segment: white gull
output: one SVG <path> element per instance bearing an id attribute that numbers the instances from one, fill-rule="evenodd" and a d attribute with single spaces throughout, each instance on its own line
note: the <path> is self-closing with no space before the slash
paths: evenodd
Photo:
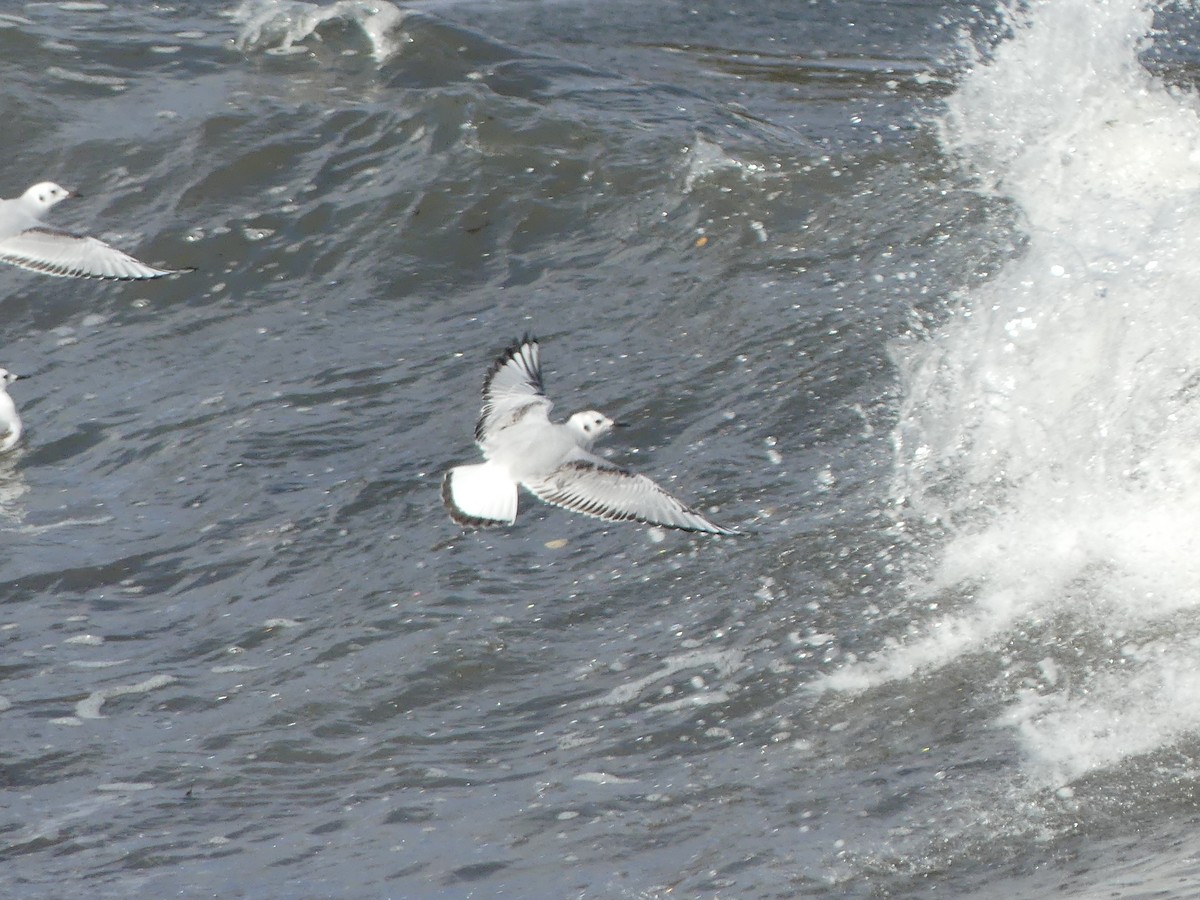
<path id="1" fill-rule="evenodd" d="M 648 477 L 628 471 L 590 452 L 595 441 L 620 424 L 593 410 L 576 413 L 563 423 L 552 423 L 548 417 L 553 404 L 544 394 L 537 339 L 528 336 L 511 344 L 496 361 L 483 382 L 483 409 L 474 432 L 486 462 L 454 467 L 443 478 L 442 497 L 454 521 L 473 527 L 514 523 L 517 514 L 519 484 L 545 502 L 608 521 L 633 521 L 690 531 L 733 536 L 739 532 L 714 523 L 668 494 Z"/>
<path id="2" fill-rule="evenodd" d="M 76 195 L 52 182 L 42 182 L 32 186 L 17 198 L 0 200 L 0 261 L 52 276 L 126 280 L 152 279 L 193 269 L 161 269 L 150 266 L 94 237 L 82 236 L 42 225 L 41 220 L 50 209 L 63 200 Z"/>
<path id="3" fill-rule="evenodd" d="M 0 368 L 0 452 L 5 452 L 13 448 L 20 439 L 23 432 L 22 422 L 11 396 L 6 392 L 7 385 L 22 377 L 5 369 Z"/>

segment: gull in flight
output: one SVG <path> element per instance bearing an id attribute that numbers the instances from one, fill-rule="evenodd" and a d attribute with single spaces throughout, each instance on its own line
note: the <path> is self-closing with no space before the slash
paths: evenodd
<path id="1" fill-rule="evenodd" d="M 22 422 L 11 396 L 6 392 L 7 385 L 22 377 L 0 367 L 0 452 L 5 452 L 11 449 L 19 441 L 23 431 Z"/>
<path id="2" fill-rule="evenodd" d="M 77 235 L 42 225 L 41 220 L 52 207 L 63 200 L 77 195 L 51 182 L 42 182 L 32 186 L 17 198 L 0 200 L 0 261 L 52 276 L 124 280 L 153 279 L 194 269 L 161 269 L 152 267 L 93 237 Z"/>
<path id="3" fill-rule="evenodd" d="M 527 336 L 509 346 L 493 364 L 483 384 L 483 410 L 474 433 L 486 461 L 452 468 L 443 477 L 442 496 L 452 518 L 461 525 L 476 527 L 514 523 L 517 511 L 519 484 L 547 503 L 607 521 L 633 521 L 696 532 L 726 535 L 740 534 L 736 530 L 717 525 L 670 495 L 646 476 L 632 473 L 591 452 L 594 442 L 621 424 L 594 410 L 578 412 L 562 423 L 552 423 L 548 416 L 553 405 L 544 392 L 537 339 Z"/>

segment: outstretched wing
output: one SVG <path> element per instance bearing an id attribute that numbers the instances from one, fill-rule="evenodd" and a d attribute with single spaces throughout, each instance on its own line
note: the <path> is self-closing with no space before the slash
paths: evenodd
<path id="1" fill-rule="evenodd" d="M 128 280 L 151 279 L 193 270 L 189 269 L 159 269 L 148 265 L 97 239 L 39 226 L 5 238 L 0 238 L 0 261 L 52 276 Z"/>
<path id="2" fill-rule="evenodd" d="M 476 441 L 482 443 L 490 436 L 532 413 L 547 420 L 552 403 L 543 392 L 538 341 L 527 335 L 508 347 L 493 364 L 485 380 L 483 388 L 483 408 L 475 430 Z"/>
<path id="3" fill-rule="evenodd" d="M 545 502 L 608 521 L 633 521 L 689 531 L 733 536 L 740 532 L 716 524 L 680 502 L 647 477 L 617 467 L 599 457 L 581 453 L 577 457 L 565 463 L 544 479 L 525 483 L 526 487 Z"/>

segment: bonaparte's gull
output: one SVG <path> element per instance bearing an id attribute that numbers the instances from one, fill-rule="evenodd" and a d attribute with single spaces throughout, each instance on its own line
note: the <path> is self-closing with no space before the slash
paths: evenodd
<path id="1" fill-rule="evenodd" d="M 673 498 L 649 478 L 628 471 L 590 452 L 595 441 L 620 424 L 596 411 L 577 412 L 564 423 L 552 423 L 548 417 L 553 404 L 544 394 L 537 339 L 528 336 L 510 345 L 491 367 L 483 386 L 483 409 L 474 434 L 486 462 L 452 468 L 444 477 L 441 495 L 455 522 L 473 527 L 514 523 L 518 504 L 518 485 L 522 485 L 545 502 L 607 521 L 634 521 L 691 531 L 728 535 L 740 533 L 716 524 Z"/>
<path id="2" fill-rule="evenodd" d="M 32 186 L 17 198 L 0 200 L 0 261 L 52 276 L 125 280 L 150 279 L 193 270 L 154 268 L 93 237 L 81 236 L 42 225 L 41 220 L 54 205 L 75 194 L 52 182 L 42 182 Z"/>
<path id="3" fill-rule="evenodd" d="M 6 386 L 21 377 L 0 367 L 0 452 L 5 452 L 11 449 L 19 441 L 23 431 L 22 422 L 11 396 L 7 393 Z"/>

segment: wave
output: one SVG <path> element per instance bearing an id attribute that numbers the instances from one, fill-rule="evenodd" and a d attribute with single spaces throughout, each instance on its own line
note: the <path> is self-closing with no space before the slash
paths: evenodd
<path id="1" fill-rule="evenodd" d="M 306 52 L 304 45 L 311 38 L 320 39 L 322 31 L 333 25 L 353 25 L 370 41 L 372 57 L 379 63 L 386 62 L 402 50 L 405 43 L 402 28 L 410 13 L 390 3 L 364 0 L 340 0 L 328 6 L 291 0 L 246 0 L 230 16 L 241 28 L 235 43 L 242 52 L 258 50 L 281 55 Z"/>
<path id="2" fill-rule="evenodd" d="M 1000 696 L 1008 709 L 999 717 L 1020 739 L 1029 775 L 1038 783 L 1066 782 L 1154 750 L 1200 728 L 1196 647 L 1200 639 L 1200 459 L 1200 317 L 1194 311 L 1199 288 L 1200 104 L 1194 94 L 1169 87 L 1140 62 L 1155 15 L 1147 3 L 1055 0 L 1009 9 L 1010 38 L 981 54 L 950 99 L 940 123 L 942 147 L 1009 216 L 998 227 L 1018 230 L 1020 249 L 985 285 L 963 291 L 946 319 L 930 334 L 895 347 L 902 397 L 895 433 L 895 498 L 901 529 L 924 536 L 909 586 L 912 614 L 888 647 L 823 679 L 822 689 L 860 691 L 954 664 L 970 668 L 977 693 Z"/>

